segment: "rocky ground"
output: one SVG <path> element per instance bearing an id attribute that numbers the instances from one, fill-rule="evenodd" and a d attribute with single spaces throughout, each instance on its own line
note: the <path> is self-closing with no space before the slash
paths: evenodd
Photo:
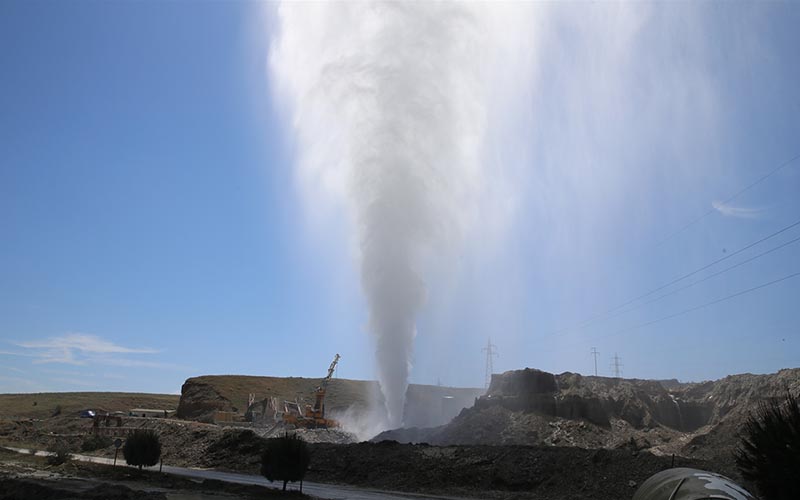
<path id="1" fill-rule="evenodd" d="M 311 443 L 312 461 L 307 478 L 312 481 L 355 485 L 373 488 L 480 498 L 569 499 L 617 500 L 629 498 L 641 482 L 654 473 L 672 465 L 672 457 L 658 456 L 638 450 L 634 445 L 612 450 L 557 446 L 482 445 L 450 446 L 412 445 L 386 441 L 378 443 Z M 225 428 L 201 423 L 159 419 L 135 419 L 139 426 L 159 429 L 164 445 L 164 461 L 166 465 L 191 466 L 257 474 L 265 438 L 248 429 Z M 40 421 L 0 421 L 0 444 L 47 449 L 57 444 L 65 444 L 77 451 L 91 429 L 91 419 L 57 417 Z M 723 461 L 703 460 L 678 457 L 675 463 L 715 471 L 737 478 L 735 469 Z M 330 439 L 337 431 L 302 431 L 307 440 Z M 102 456 L 113 456 L 113 445 L 90 453 Z M 94 470 L 88 465 L 82 469 L 88 475 Z"/>
<path id="2" fill-rule="evenodd" d="M 375 437 L 377 441 L 387 439 L 403 442 L 423 442 L 440 445 L 467 444 L 550 445 L 615 449 L 621 447 L 647 450 L 656 455 L 676 455 L 704 459 L 730 456 L 738 441 L 738 431 L 745 420 L 761 402 L 785 396 L 786 392 L 800 393 L 800 369 L 788 369 L 769 375 L 733 375 L 717 381 L 683 384 L 676 381 L 659 381 L 586 377 L 571 373 L 555 375 L 537 370 L 526 369 L 495 375 L 487 394 L 477 399 L 474 406 L 464 410 L 447 425 L 431 428 L 402 429 L 385 432 Z"/>
<path id="3" fill-rule="evenodd" d="M 649 476 L 674 464 L 708 470 L 726 475 L 742 483 L 732 460 L 741 424 L 762 401 L 800 391 L 800 370 L 792 369 L 769 375 L 737 375 L 713 382 L 682 384 L 676 381 L 621 380 L 566 374 L 555 375 L 528 369 L 495 376 L 489 391 L 445 426 L 391 430 L 367 442 L 357 443 L 354 435 L 338 430 L 297 430 L 313 449 L 309 480 L 402 491 L 433 493 L 476 498 L 567 499 L 617 500 L 631 497 L 637 486 Z M 224 426 L 180 419 L 122 417 L 120 429 L 101 427 L 100 432 L 114 435 L 138 428 L 152 428 L 162 436 L 165 465 L 205 467 L 257 474 L 264 440 L 287 431 L 282 425 L 245 428 L 243 423 Z M 43 450 L 61 444 L 77 451 L 92 431 L 92 420 L 65 415 L 46 418 L 0 418 L 0 444 Z M 92 452 L 101 456 L 113 456 L 112 445 Z"/>
<path id="4" fill-rule="evenodd" d="M 641 483 L 650 476 L 673 465 L 691 467 L 718 472 L 741 482 L 737 472 L 728 462 L 656 455 L 627 448 L 611 450 L 552 446 L 485 445 L 439 446 L 403 444 L 391 441 L 339 445 L 328 443 L 311 444 L 312 460 L 307 479 L 318 482 L 348 484 L 372 488 L 455 496 L 501 499 L 562 500 L 617 500 L 630 498 Z M 263 441 L 251 431 L 229 431 L 207 450 L 207 466 L 232 469 L 239 472 L 257 473 Z"/>
<path id="5" fill-rule="evenodd" d="M 149 471 L 142 471 L 127 467 L 113 467 L 105 465 L 71 461 L 58 465 L 50 465 L 45 457 L 25 455 L 0 449 L 0 500 L 70 500 L 75 499 L 104 500 L 226 500 L 235 499 L 292 498 L 314 500 L 311 496 L 301 494 L 295 491 L 285 493 L 260 486 L 235 485 L 212 480 L 197 481 Z"/>

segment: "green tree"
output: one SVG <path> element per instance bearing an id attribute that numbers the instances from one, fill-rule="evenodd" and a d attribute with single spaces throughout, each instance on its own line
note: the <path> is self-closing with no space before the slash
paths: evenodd
<path id="1" fill-rule="evenodd" d="M 67 462 L 71 459 L 71 454 L 69 446 L 63 442 L 58 442 L 48 450 L 52 453 L 47 457 L 48 464 L 53 465 L 61 465 Z"/>
<path id="2" fill-rule="evenodd" d="M 161 445 L 159 436 L 154 430 L 136 430 L 127 438 L 123 447 L 123 455 L 127 464 L 137 466 L 141 469 L 144 466 L 152 466 L 157 464 L 161 455 Z"/>
<path id="3" fill-rule="evenodd" d="M 302 482 L 310 462 L 310 452 L 305 441 L 295 434 L 286 434 L 280 437 L 267 440 L 262 457 L 261 474 L 271 482 L 276 480 L 283 481 L 283 491 L 285 491 L 288 482 L 301 481 L 301 492 L 302 490 Z"/>
<path id="4" fill-rule="evenodd" d="M 93 451 L 104 448 L 110 447 L 113 441 L 110 437 L 93 434 L 83 439 L 85 440 L 81 443 L 80 450 L 86 452 Z"/>
<path id="5" fill-rule="evenodd" d="M 744 478 L 753 482 L 765 500 L 794 500 L 800 498 L 800 482 L 797 477 L 800 466 L 800 406 L 796 397 L 789 393 L 784 400 L 775 400 L 760 404 L 755 414 L 750 416 L 743 426 L 739 446 L 735 452 L 735 461 Z"/>

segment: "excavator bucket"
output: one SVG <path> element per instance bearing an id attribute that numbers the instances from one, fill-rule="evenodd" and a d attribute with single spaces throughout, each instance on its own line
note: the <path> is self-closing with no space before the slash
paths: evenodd
<path id="1" fill-rule="evenodd" d="M 306 405 L 304 412 L 301 412 L 298 404 L 297 416 L 288 414 L 288 409 L 284 416 L 284 422 L 300 427 L 311 428 L 324 428 L 339 427 L 339 423 L 334 420 L 325 418 L 325 398 L 327 387 L 332 377 L 341 356 L 337 353 L 329 367 L 327 374 L 315 391 L 315 402 L 314 406 Z"/>

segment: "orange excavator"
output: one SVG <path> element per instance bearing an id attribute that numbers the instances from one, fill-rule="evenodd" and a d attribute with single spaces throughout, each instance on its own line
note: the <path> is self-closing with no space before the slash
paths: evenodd
<path id="1" fill-rule="evenodd" d="M 339 423 L 332 419 L 325 418 L 325 398 L 327 387 L 332 377 L 341 356 L 337 353 L 334 358 L 329 367 L 327 375 L 322 381 L 315 391 L 315 402 L 313 407 L 309 404 L 305 405 L 305 412 L 300 412 L 300 405 L 296 402 L 284 401 L 284 408 L 283 419 L 285 423 L 304 428 L 332 428 L 339 427 Z"/>

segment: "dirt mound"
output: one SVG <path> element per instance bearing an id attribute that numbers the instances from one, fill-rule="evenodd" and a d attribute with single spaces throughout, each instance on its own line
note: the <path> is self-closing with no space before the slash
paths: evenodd
<path id="1" fill-rule="evenodd" d="M 265 435 L 246 429 L 230 429 L 217 436 L 206 449 L 204 456 L 204 465 L 207 466 L 239 471 L 258 472 L 260 462 L 267 439 L 283 435 L 285 431 L 275 431 Z M 335 444 L 345 444 L 355 442 L 354 436 L 341 430 L 333 429 L 300 429 L 292 432 L 311 445 L 320 443 Z"/>
<path id="2" fill-rule="evenodd" d="M 242 471 L 254 471 L 258 470 L 266 439 L 259 436 L 250 430 L 230 430 L 223 433 L 221 437 L 207 448 L 205 456 L 207 466 L 217 467 L 230 470 Z"/>
<path id="3" fill-rule="evenodd" d="M 392 441 L 345 445 L 318 444 L 312 446 L 312 460 L 308 475 L 310 481 L 345 483 L 384 489 L 470 496 L 488 498 L 598 500 L 630 498 L 638 486 L 651 475 L 672 466 L 671 458 L 622 450 L 593 450 L 559 447 L 507 446 L 435 446 L 402 444 Z M 706 470 L 720 470 L 715 464 L 699 460 L 679 460 L 676 465 L 697 467 Z M 732 470 L 721 470 L 728 475 L 735 474 Z"/>
<path id="4" fill-rule="evenodd" d="M 181 396 L 176 414 L 178 418 L 193 419 L 200 421 L 212 422 L 214 412 L 219 411 L 235 411 L 235 407 L 230 400 L 223 396 L 215 389 L 214 385 L 198 379 L 189 379 L 182 385 Z"/>
<path id="5" fill-rule="evenodd" d="M 10 478 L 1 478 L 0 483 L 0 499 L 7 500 L 26 500 L 30 499 L 45 500 L 138 500 L 166 500 L 166 495 L 161 492 L 135 490 L 120 484 L 111 485 L 104 483 L 95 486 L 87 487 L 86 483 L 81 481 L 61 479 L 57 480 L 41 480 Z"/>
<path id="6" fill-rule="evenodd" d="M 504 446 L 500 445 L 440 446 L 403 444 L 394 441 L 347 444 L 310 443 L 311 463 L 306 479 L 313 481 L 354 485 L 380 489 L 493 499 L 604 500 L 630 498 L 638 486 L 651 475 L 673 465 L 672 457 L 658 456 L 638 450 L 635 444 L 614 449 L 592 449 L 558 446 Z M 209 462 L 206 466 L 258 474 L 261 452 L 266 440 L 249 431 L 229 431 L 208 450 Z M 693 467 L 720 473 L 738 480 L 737 470 L 726 462 L 677 458 L 674 465 Z"/>
<path id="7" fill-rule="evenodd" d="M 473 407 L 462 411 L 451 423 L 437 428 L 386 431 L 373 440 L 391 439 L 403 442 L 422 442 L 439 445 L 470 444 L 566 445 L 587 448 L 652 449 L 654 453 L 667 454 L 674 453 L 705 458 L 728 456 L 735 446 L 737 432 L 746 417 L 765 399 L 784 396 L 786 392 L 800 393 L 800 369 L 789 369 L 767 375 L 736 375 L 712 382 L 682 384 L 675 381 L 659 381 L 586 377 L 574 373 L 552 374 L 532 369 L 526 369 L 494 375 L 488 393 L 478 399 Z"/>
<path id="8" fill-rule="evenodd" d="M 293 431 L 305 441 L 309 443 L 324 443 L 345 444 L 354 443 L 359 441 L 354 434 L 338 429 L 298 429 Z M 281 434 L 276 433 L 272 433 L 274 434 L 268 437 L 275 437 Z"/>

